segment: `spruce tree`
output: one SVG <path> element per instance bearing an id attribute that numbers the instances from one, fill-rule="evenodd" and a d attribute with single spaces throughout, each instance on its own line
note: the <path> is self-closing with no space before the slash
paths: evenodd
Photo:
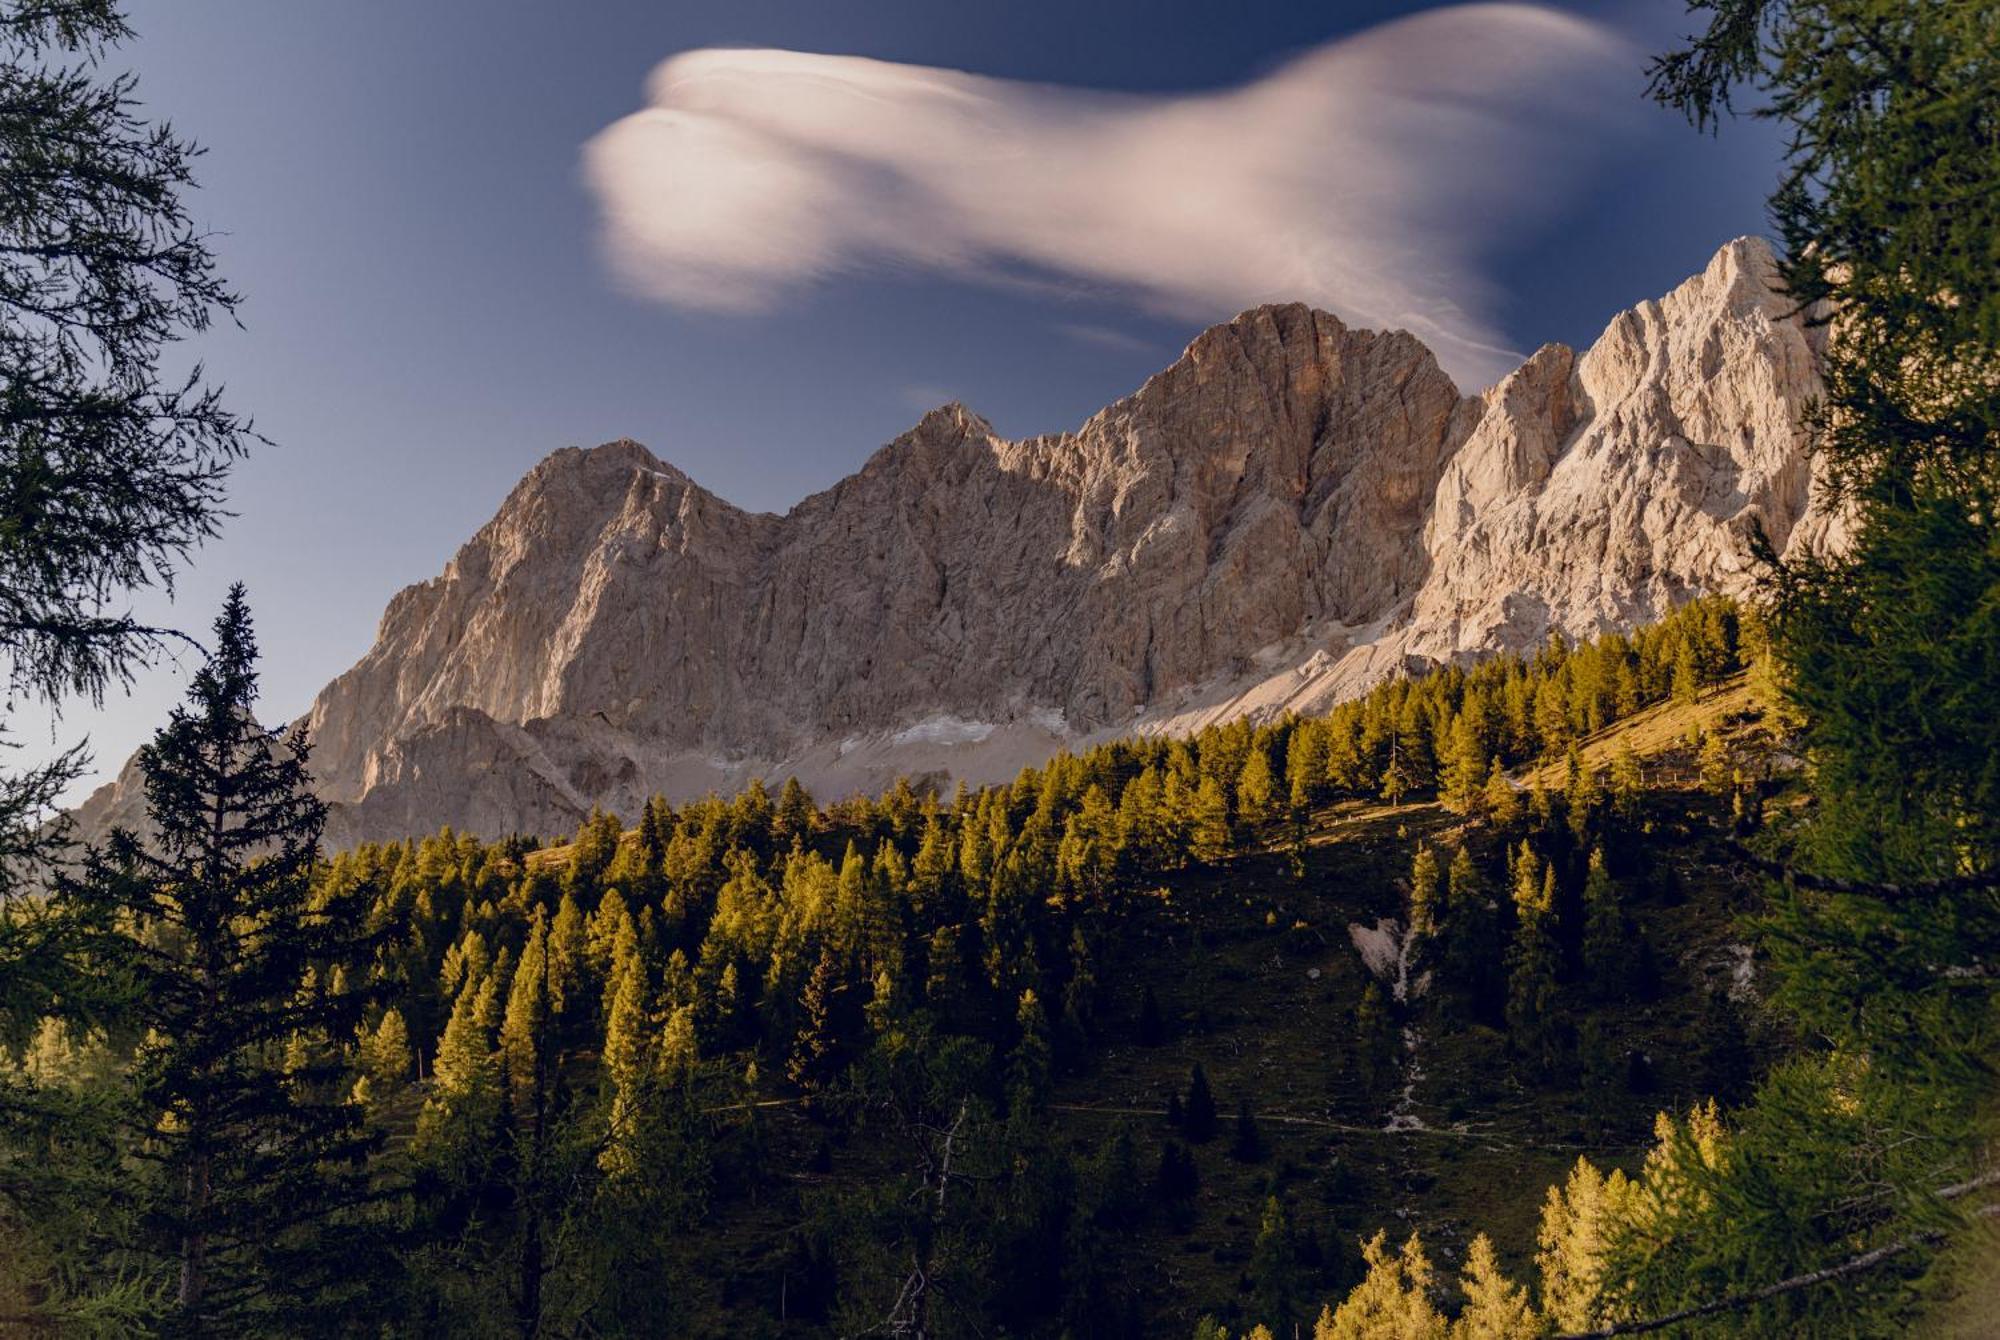
<path id="1" fill-rule="evenodd" d="M 1165 1039 L 1165 1027 L 1159 1002 L 1152 986 L 1148 983 L 1142 994 L 1137 1026 L 1137 1040 L 1142 1047 L 1158 1047 Z"/>
<path id="2" fill-rule="evenodd" d="M 1453 856 L 1447 878 L 1446 908 L 1438 957 L 1440 975 L 1473 1018 L 1490 1018 L 1497 1014 L 1498 991 L 1494 984 L 1499 971 L 1499 922 L 1490 889 L 1467 848 L 1462 845 Z"/>
<path id="3" fill-rule="evenodd" d="M 1267 1151 L 1262 1133 L 1256 1121 L 1250 1100 L 1246 1095 L 1239 1099 L 1231 1151 L 1232 1157 L 1240 1162 L 1251 1163 L 1262 1161 Z"/>
<path id="4" fill-rule="evenodd" d="M 1182 1128 L 1188 1140 L 1195 1144 L 1205 1144 L 1215 1135 L 1217 1110 L 1205 1070 L 1197 1061 L 1191 1069 L 1186 1099 L 1183 1106 Z"/>
<path id="5" fill-rule="evenodd" d="M 51 731 L 49 707 L 77 700 L 94 705 L 126 685 L 176 637 L 133 613 L 134 590 L 171 587 L 178 568 L 225 516 L 223 489 L 233 463 L 260 439 L 228 406 L 198 361 L 176 355 L 215 318 L 231 319 L 239 298 L 216 270 L 211 228 L 189 210 L 199 149 L 163 121 L 148 122 L 132 75 L 115 72 L 113 48 L 133 34 L 114 0 L 15 3 L 0 7 L 0 157 L 7 183 L 0 209 L 0 587 L 0 660 L 7 693 L 0 715 L 0 754 L 26 709 L 32 730 Z M 127 979 L 89 960 L 87 926 L 45 913 L 44 878 L 72 836 L 56 810 L 90 761 L 79 744 L 37 764 L 0 770 L 0 1033 L 17 1041 L 57 1014 L 82 1022 L 123 1005 Z M 8 1245 L 42 1315 L 22 1325 L 59 1321 L 72 1302 L 105 1328 L 141 1324 L 151 1298 L 80 1230 L 59 1229 L 39 1243 L 10 1231 Z M 0 1141 L 16 1152 L 48 1149 L 47 1140 L 96 1152 L 106 1168 L 119 1137 L 106 1102 L 43 1102 L 34 1085 L 0 1066 Z M 122 1237 L 126 1187 L 93 1170 L 86 1181 L 55 1178 L 56 1164 L 27 1151 L 35 1176 L 0 1180 L 0 1220 L 44 1222 L 29 1182 L 51 1180 L 51 1195 L 72 1209 L 97 1195 L 82 1223 Z"/>
<path id="6" fill-rule="evenodd" d="M 1515 1047 L 1546 1069 L 1553 1058 L 1553 1015 L 1557 974 L 1562 960 L 1554 928 L 1553 867 L 1545 869 L 1524 842 L 1514 864 L 1513 899 L 1517 921 L 1514 941 L 1508 957 L 1509 974 L 1506 1016 Z"/>
<path id="7" fill-rule="evenodd" d="M 1008 1105 L 1011 1112 L 1020 1115 L 1039 1114 L 1047 1100 L 1052 1066 L 1052 1053 L 1046 1014 L 1034 990 L 1021 992 L 1015 1018 L 1015 1043 L 1008 1056 L 1006 1072 Z"/>
<path id="8" fill-rule="evenodd" d="M 1592 850 L 1582 896 L 1584 917 L 1583 962 L 1593 993 L 1601 1000 L 1628 999 L 1634 993 L 1632 932 L 1623 910 L 1616 883 L 1610 877 L 1602 847 Z"/>
<path id="9" fill-rule="evenodd" d="M 237 585 L 214 625 L 214 650 L 169 722 L 139 754 L 150 834 L 115 833 L 64 889 L 65 900 L 105 932 L 97 951 L 135 979 L 134 1021 L 146 1036 L 133 1062 L 137 1094 L 153 1132 L 137 1153 L 153 1172 L 132 1185 L 152 1232 L 138 1247 L 171 1270 L 167 1329 L 196 1335 L 318 1329 L 363 1301 L 353 1295 L 366 1273 L 357 1207 L 366 1195 L 363 1164 L 376 1143 L 359 1107 L 346 1101 L 340 1057 L 312 1040 L 354 1037 L 367 1002 L 340 983 L 360 981 L 372 947 L 364 937 L 365 909 L 353 895 L 315 898 L 312 881 L 326 809 L 310 790 L 304 729 L 279 734 L 257 724 L 256 650 L 245 592 Z M 279 1061 L 289 1048 L 294 1064 L 288 1075 Z"/>
<path id="10" fill-rule="evenodd" d="M 1420 843 L 1413 861 L 1410 879 L 1408 933 L 1419 940 L 1427 940 L 1437 933 L 1442 890 L 1440 872 L 1435 852 L 1427 843 Z"/>

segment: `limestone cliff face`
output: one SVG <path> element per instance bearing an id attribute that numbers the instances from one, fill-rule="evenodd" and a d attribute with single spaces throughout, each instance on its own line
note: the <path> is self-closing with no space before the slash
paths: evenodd
<path id="1" fill-rule="evenodd" d="M 556 453 L 534 469 L 441 574 L 392 600 L 372 651 L 322 692 L 308 715 L 336 842 L 451 825 L 479 831 L 568 831 L 593 803 L 630 813 L 653 790 L 676 798 L 794 771 L 824 796 L 881 785 L 898 772 L 992 780 L 1063 746 L 1122 731 L 1178 729 L 1220 716 L 1322 705 L 1408 665 L 1635 623 L 1699 592 L 1747 587 L 1753 523 L 1780 545 L 1824 534 L 1796 424 L 1817 383 L 1809 334 L 1770 290 L 1771 258 L 1761 242 L 1742 240 L 1668 297 L 1622 314 L 1584 355 L 1549 345 L 1485 395 L 1464 398 L 1414 337 L 1361 331 L 1300 305 L 1258 308 L 1201 335 L 1172 366 L 1074 432 L 1011 443 L 960 405 L 935 410 L 846 480 L 779 517 L 737 510 L 631 442 Z M 126 815 L 134 792 L 114 783 L 84 807 L 86 828 Z"/>
<path id="2" fill-rule="evenodd" d="M 1648 620 L 1701 591 L 1743 592 L 1751 582 L 1751 534 L 1758 525 L 1781 551 L 1809 512 L 1811 471 L 1798 426 L 1819 381 L 1807 331 L 1773 290 L 1770 251 L 1747 240 L 1722 249 L 1704 272 L 1665 297 L 1622 313 L 1584 355 L 1547 346 L 1486 396 L 1478 424 L 1445 473 L 1426 536 L 1433 570 L 1413 605 L 1406 644 L 1425 655 L 1444 656 L 1539 638 L 1550 626 L 1577 635 Z"/>

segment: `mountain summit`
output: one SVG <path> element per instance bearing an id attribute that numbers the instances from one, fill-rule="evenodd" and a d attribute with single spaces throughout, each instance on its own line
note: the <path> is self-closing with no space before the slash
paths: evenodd
<path id="1" fill-rule="evenodd" d="M 879 787 L 900 773 L 985 782 L 1090 737 L 1326 705 L 1402 668 L 1641 623 L 1697 593 L 1746 589 L 1755 527 L 1781 549 L 1829 535 L 1797 424 L 1817 386 L 1816 337 L 1775 292 L 1768 246 L 1742 238 L 1666 297 L 1620 314 L 1586 353 L 1548 345 L 1484 395 L 1462 396 L 1426 347 L 1407 333 L 1361 331 L 1303 305 L 1262 306 L 1201 334 L 1171 366 L 1073 432 L 1008 442 L 962 405 L 935 409 L 846 479 L 779 516 L 738 510 L 631 441 L 557 452 L 535 467 L 441 573 L 392 599 L 372 650 L 322 691 L 309 712 L 320 790 L 335 806 L 335 840 L 398 836 L 447 824 L 479 832 L 567 832 L 596 804 L 630 815 L 654 791 L 676 799 L 794 773 L 823 796 Z M 82 807 L 86 830 L 124 813 L 136 798 L 123 778 Z"/>

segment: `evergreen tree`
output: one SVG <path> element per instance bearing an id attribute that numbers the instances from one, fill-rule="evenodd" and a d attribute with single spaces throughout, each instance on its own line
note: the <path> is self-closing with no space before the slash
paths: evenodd
<path id="1" fill-rule="evenodd" d="M 1364 987 L 1360 1004 L 1355 1015 L 1356 1038 L 1363 1082 L 1369 1093 L 1381 1093 L 1393 1080 L 1396 1066 L 1397 1032 L 1388 997 L 1377 982 L 1371 980 Z"/>
<path id="2" fill-rule="evenodd" d="M 773 843 L 782 851 L 797 842 L 803 842 L 811 836 L 815 817 L 815 809 L 812 799 L 795 776 L 788 776 L 780 792 L 773 821 Z"/>
<path id="3" fill-rule="evenodd" d="M 1490 890 L 1465 846 L 1456 850 L 1449 869 L 1441 941 L 1438 957 L 1441 976 L 1464 1000 L 1474 1018 L 1494 1014 L 1494 997 L 1498 994 L 1493 985 L 1497 963 L 1498 922 Z"/>
<path id="4" fill-rule="evenodd" d="M 1621 740 L 1610 770 L 1610 793 L 1614 812 L 1627 824 L 1637 819 L 1644 788 L 1644 772 L 1636 752 L 1629 737 Z"/>
<path id="5" fill-rule="evenodd" d="M 683 1089 L 693 1081 L 700 1059 L 699 1039 L 695 1024 L 695 1009 L 692 1003 L 677 1006 L 670 1013 L 662 1031 L 655 1062 L 656 1073 L 661 1082 L 670 1088 Z"/>
<path id="6" fill-rule="evenodd" d="M 1256 1311 L 1265 1324 L 1276 1327 L 1279 1332 L 1289 1334 L 1306 1309 L 1306 1290 L 1291 1223 L 1282 1201 L 1271 1195 L 1266 1201 L 1248 1267 Z"/>
<path id="7" fill-rule="evenodd" d="M 1624 914 L 1616 884 L 1609 875 L 1602 847 L 1592 850 L 1582 896 L 1585 923 L 1582 956 L 1593 993 L 1601 1000 L 1627 999 L 1632 995 L 1634 963 L 1631 928 Z"/>
<path id="8" fill-rule="evenodd" d="M 393 1095 L 410 1077 L 412 1065 L 412 1050 L 407 1026 L 400 1010 L 392 1006 L 383 1013 L 375 1028 L 365 1034 L 361 1046 L 361 1071 L 370 1081 L 373 1094 L 378 1101 Z"/>
<path id="9" fill-rule="evenodd" d="M 1213 775 L 1204 775 L 1194 796 L 1189 846 L 1190 853 L 1195 861 L 1204 865 L 1217 865 L 1228 856 L 1232 848 L 1230 807 L 1227 795 L 1219 781 Z"/>
<path id="10" fill-rule="evenodd" d="M 1437 933 L 1439 908 L 1441 904 L 1441 879 L 1436 854 L 1428 844 L 1420 843 L 1413 861 L 1410 882 L 1408 926 L 1409 934 L 1421 941 L 1428 939 Z"/>
<path id="11" fill-rule="evenodd" d="M 1137 1034 L 1139 1045 L 1146 1047 L 1158 1047 L 1165 1039 L 1165 1028 L 1159 1003 L 1151 985 L 1147 984 L 1143 992 L 1138 1019 Z"/>
<path id="12" fill-rule="evenodd" d="M 1498 760 L 1490 760 L 1476 724 L 1469 713 L 1460 712 L 1453 725 L 1441 784 L 1440 801 L 1453 813 L 1470 816 L 1479 813 L 1486 803 L 1490 765 Z"/>
<path id="13" fill-rule="evenodd" d="M 533 1112 L 545 1105 L 549 1060 L 546 1043 L 550 1019 L 546 915 L 538 906 L 532 921 L 529 937 L 511 981 L 500 1033 L 500 1049 L 509 1099 L 517 1109 Z"/>
<path id="14" fill-rule="evenodd" d="M 1247 828 L 1256 828 L 1275 822 L 1280 816 L 1282 808 L 1277 777 L 1272 768 L 1268 750 L 1261 745 L 1252 745 L 1236 786 L 1238 820 Z"/>
<path id="15" fill-rule="evenodd" d="M 1193 1144 L 1205 1144 L 1214 1137 L 1216 1126 L 1217 1110 L 1205 1070 L 1197 1061 L 1191 1069 L 1186 1099 L 1183 1106 L 1182 1128 L 1187 1139 Z"/>
<path id="16" fill-rule="evenodd" d="M 1485 809 L 1493 823 L 1504 828 L 1518 822 L 1521 810 L 1519 798 L 1513 786 L 1506 776 L 1499 759 L 1495 757 L 1490 767 L 1485 788 Z"/>
<path id="17" fill-rule="evenodd" d="M 0 650 L 7 692 L 0 718 L 0 752 L 22 708 L 45 735 L 53 718 L 39 710 L 78 699 L 98 705 L 168 646 L 172 633 L 132 614 L 132 591 L 172 585 L 176 570 L 224 517 L 223 487 L 232 464 L 258 439 L 194 361 L 162 355 L 236 309 L 237 295 L 216 272 L 209 227 L 188 210 L 198 149 L 164 122 L 147 123 L 132 75 L 111 72 L 111 49 L 133 33 L 113 0 L 16 1 L 0 12 L 0 152 L 8 183 L 0 213 L 0 599 Z M 55 811 L 89 763 L 81 744 L 31 766 L 0 770 L 0 1031 L 11 1043 L 41 1029 L 41 1020 L 65 1015 L 79 1023 L 122 1006 L 126 980 L 87 958 L 88 925 L 45 913 L 44 878 L 71 838 Z M 97 1247 L 133 1209 L 123 1185 L 91 1175 L 50 1188 L 70 1208 L 102 1192 L 75 1232 L 61 1228 L 33 1243 L 11 1230 L 6 1249 L 25 1288 L 15 1319 L 23 1328 L 60 1320 L 71 1303 L 106 1329 L 145 1324 L 152 1301 Z M 0 1067 L 0 1141 L 42 1151 L 51 1137 L 73 1148 L 115 1149 L 114 1106 L 93 1096 L 76 1104 Z M 34 1177 L 0 1179 L 0 1221 L 40 1221 L 26 1182 L 57 1178 L 58 1165 L 29 1152 Z"/>
<path id="18" fill-rule="evenodd" d="M 215 649 L 169 722 L 139 754 L 152 837 L 117 832 L 65 889 L 65 898 L 106 935 L 97 951 L 135 978 L 134 1022 L 146 1035 L 134 1063 L 139 1102 L 152 1119 L 145 1159 L 158 1173 L 131 1186 L 154 1230 L 140 1247 L 170 1261 L 175 1275 L 167 1325 L 193 1334 L 314 1328 L 363 1301 L 354 1294 L 366 1271 L 354 1208 L 365 1194 L 364 1161 L 376 1142 L 345 1093 L 338 1054 L 298 1043 L 354 1036 L 366 1001 L 340 982 L 357 980 L 372 948 L 362 937 L 366 911 L 352 899 L 313 896 L 312 877 L 326 811 L 310 790 L 304 732 L 269 732 L 256 723 L 256 650 L 244 591 L 233 586 L 214 626 Z M 273 1061 L 290 1046 L 295 1063 L 289 1075 Z"/>
<path id="19" fill-rule="evenodd" d="M 1697 701 L 1702 685 L 1702 680 L 1694 647 L 1687 639 L 1681 639 L 1674 660 L 1672 678 L 1672 696 L 1676 702 L 1686 705 L 1692 705 Z"/>
<path id="20" fill-rule="evenodd" d="M 571 894 L 564 894 L 550 928 L 547 942 L 549 1007 L 561 1022 L 565 1038 L 574 1038 L 588 1020 L 600 992 L 591 972 L 587 920 L 577 900 Z"/>
<path id="21" fill-rule="evenodd" d="M 1561 955 L 1555 932 L 1553 868 L 1544 868 L 1524 842 L 1514 862 L 1513 899 L 1517 921 L 1510 957 L 1506 1018 L 1516 1047 L 1548 1069 L 1554 1054 L 1554 1002 Z"/>
<path id="22" fill-rule="evenodd" d="M 1565 806 L 1572 831 L 1580 843 L 1588 838 L 1602 793 L 1595 768 L 1585 762 L 1576 746 L 1572 744 L 1568 752 L 1566 767 Z"/>
<path id="23" fill-rule="evenodd" d="M 1046 1014 L 1033 990 L 1025 990 L 1020 996 L 1015 1019 L 1016 1041 L 1008 1058 L 1007 1085 L 1009 1107 L 1014 1113 L 1031 1114 L 1040 1112 L 1047 1100 L 1052 1058 Z"/>
<path id="24" fill-rule="evenodd" d="M 433 1080 L 418 1123 L 417 1143 L 432 1163 L 464 1166 L 476 1152 L 472 1145 L 488 1138 L 499 1110 L 500 1094 L 499 1072 L 487 1018 L 496 1008 L 498 981 L 487 973 L 469 977 L 460 989 L 438 1047 L 433 1069 Z"/>
<path id="25" fill-rule="evenodd" d="M 1267 1151 L 1263 1136 L 1255 1118 L 1249 1098 L 1243 1095 L 1239 1100 L 1235 1123 L 1231 1154 L 1238 1162 L 1253 1163 L 1262 1161 Z"/>
<path id="26" fill-rule="evenodd" d="M 1163 1145 L 1155 1183 L 1157 1191 L 1175 1225 L 1184 1228 L 1192 1222 L 1193 1202 L 1199 1190 L 1200 1180 L 1198 1168 L 1192 1151 L 1178 1140 L 1168 1140 Z"/>
<path id="27" fill-rule="evenodd" d="M 636 1148 L 646 1077 L 651 1067 L 649 1036 L 651 1006 L 647 972 L 639 951 L 637 930 L 628 915 L 621 920 L 609 963 L 601 1054 L 609 1100 L 608 1132 L 599 1165 L 608 1176 L 616 1178 L 636 1175 L 638 1167 Z"/>
<path id="28" fill-rule="evenodd" d="M 818 1099 L 836 1079 L 845 1062 L 845 1046 L 840 1019 L 840 998 L 845 990 L 833 950 L 829 946 L 820 951 L 801 998 L 803 1019 L 787 1064 L 787 1077 L 811 1099 Z"/>
<path id="29" fill-rule="evenodd" d="M 1720 734 L 1704 730 L 1698 756 L 1698 770 L 1702 789 L 1713 797 L 1720 799 L 1729 797 L 1734 783 L 1734 768 L 1729 749 Z"/>

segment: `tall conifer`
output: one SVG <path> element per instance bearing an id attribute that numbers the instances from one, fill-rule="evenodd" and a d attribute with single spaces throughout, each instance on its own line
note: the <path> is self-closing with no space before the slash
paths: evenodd
<path id="1" fill-rule="evenodd" d="M 148 835 L 116 832 L 64 890 L 69 902 L 107 930 L 102 950 L 136 978 L 135 1021 L 146 1035 L 134 1061 L 138 1096 L 154 1130 L 139 1154 L 153 1173 L 133 1183 L 154 1232 L 144 1246 L 172 1271 L 168 1329 L 191 1334 L 270 1332 L 327 1325 L 328 1309 L 354 1304 L 345 1289 L 362 1273 L 354 1209 L 365 1196 L 363 1164 L 374 1143 L 359 1106 L 346 1102 L 339 1056 L 307 1040 L 354 1037 L 366 1001 L 342 983 L 359 980 L 370 947 L 362 937 L 366 910 L 352 894 L 315 898 L 311 881 L 326 809 L 310 790 L 304 729 L 272 732 L 256 722 L 256 650 L 245 593 L 238 584 L 214 624 L 214 650 L 167 724 L 138 755 L 147 798 Z"/>

